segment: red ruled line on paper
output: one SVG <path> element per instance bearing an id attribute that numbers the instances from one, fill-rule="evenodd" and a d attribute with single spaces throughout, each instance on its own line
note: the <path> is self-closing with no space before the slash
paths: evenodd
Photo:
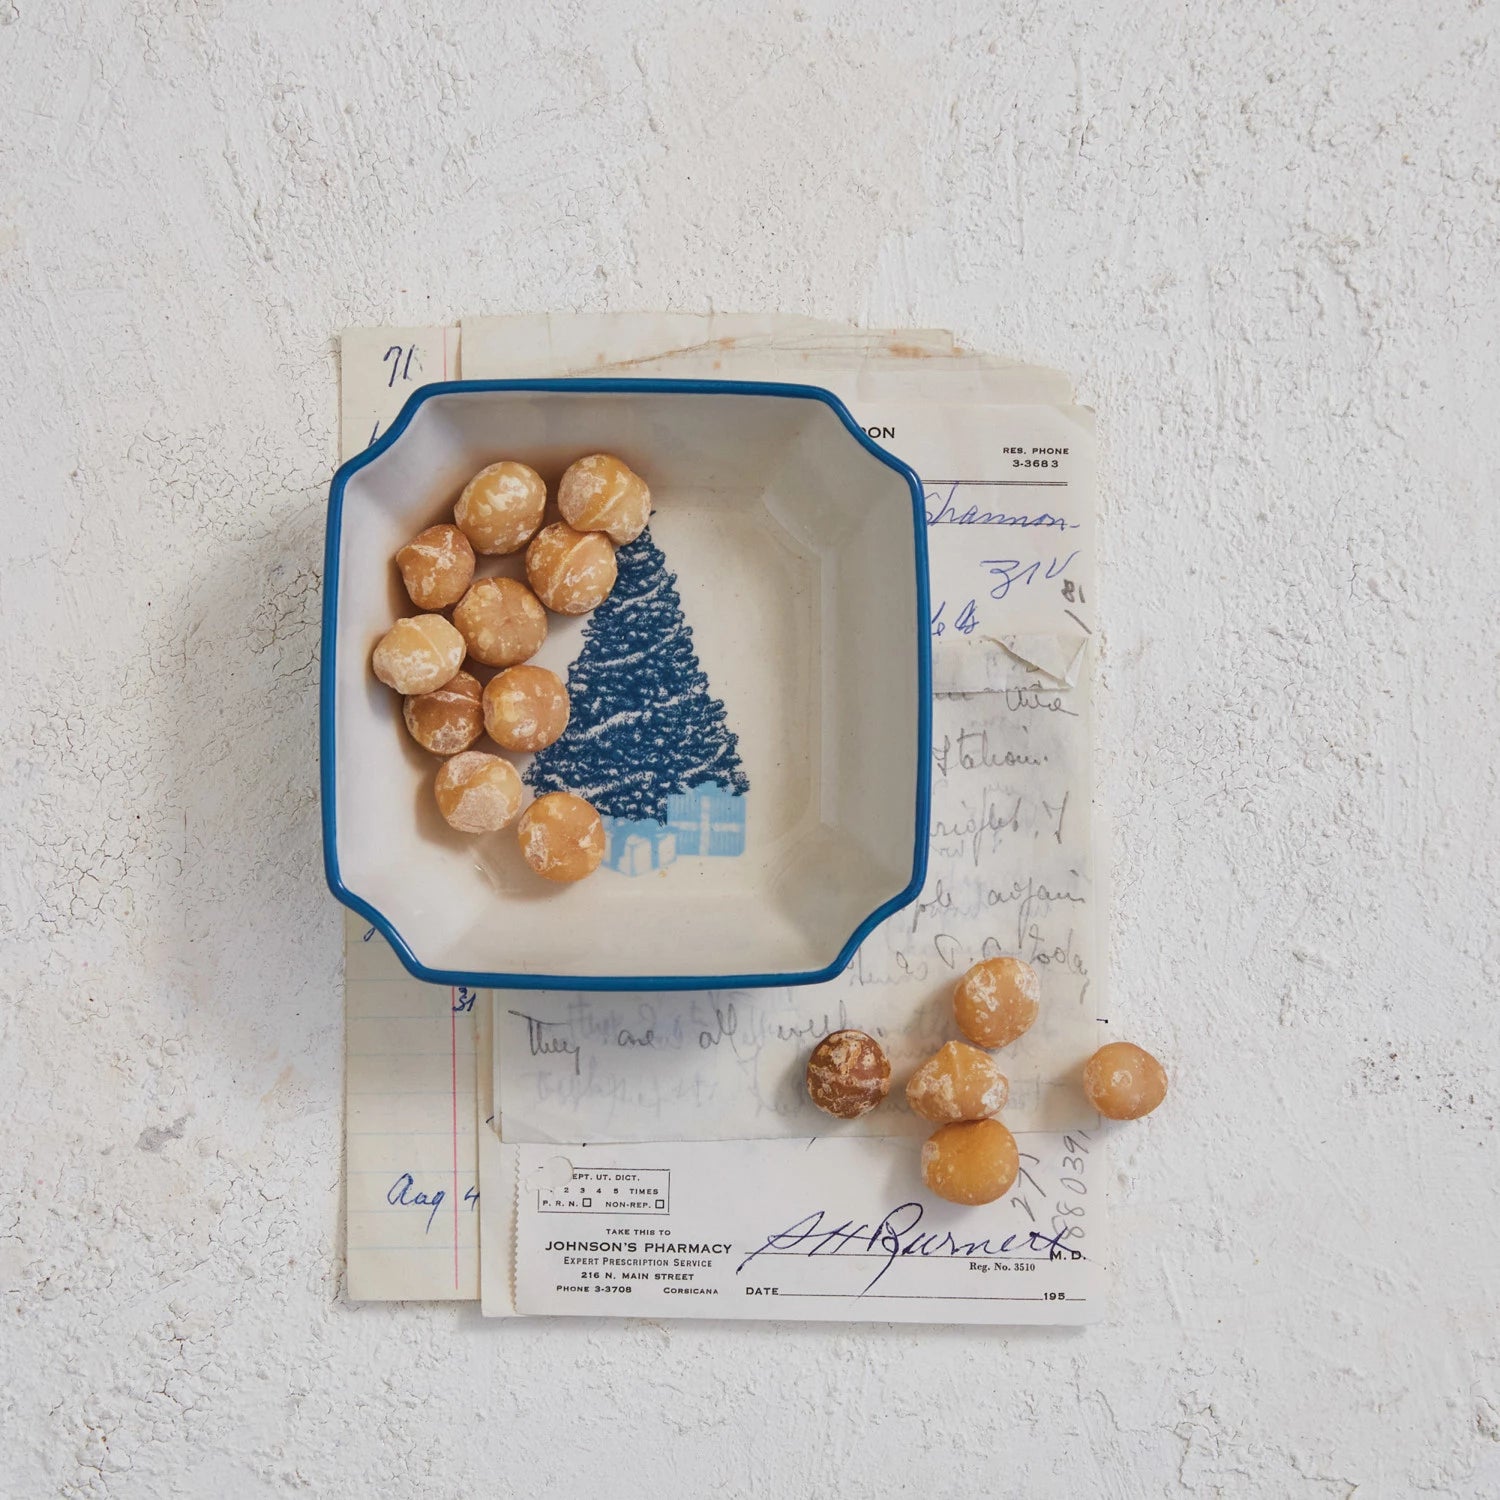
<path id="1" fill-rule="evenodd" d="M 459 1202 L 458 1179 L 458 1103 L 456 1025 L 457 1004 L 456 989 L 450 988 L 450 1036 L 452 1075 L 451 1086 L 452 1110 L 452 1181 L 453 1227 L 454 1283 L 455 1290 L 459 1289 Z"/>

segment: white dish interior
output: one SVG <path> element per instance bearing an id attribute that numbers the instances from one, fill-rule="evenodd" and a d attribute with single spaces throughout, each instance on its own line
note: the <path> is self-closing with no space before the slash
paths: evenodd
<path id="1" fill-rule="evenodd" d="M 337 871 L 345 890 L 381 914 L 424 969 L 462 976 L 790 981 L 833 965 L 861 923 L 912 885 L 918 831 L 920 704 L 916 544 L 908 479 L 866 449 L 821 399 L 734 393 L 472 390 L 429 395 L 393 444 L 347 478 L 339 533 L 333 715 Z M 521 863 L 513 828 L 478 840 L 452 832 L 436 813 L 430 785 L 439 762 L 412 741 L 401 723 L 401 699 L 372 677 L 369 654 L 396 617 L 415 613 L 392 563 L 393 553 L 423 527 L 449 519 L 460 488 L 481 467 L 500 458 L 522 459 L 543 474 L 551 498 L 568 462 L 598 450 L 619 454 L 649 481 L 654 501 L 651 535 L 666 556 L 711 694 L 723 703 L 750 788 L 743 799 L 744 851 L 732 858 L 680 852 L 661 868 L 629 875 L 607 867 L 574 887 L 549 887 Z M 550 636 L 534 661 L 566 678 L 589 620 L 550 615 Z M 520 556 L 480 560 L 479 572 L 525 575 Z"/>

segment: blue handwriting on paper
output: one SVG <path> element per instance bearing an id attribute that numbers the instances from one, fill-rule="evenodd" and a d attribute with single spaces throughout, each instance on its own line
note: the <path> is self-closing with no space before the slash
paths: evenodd
<path id="1" fill-rule="evenodd" d="M 952 485 L 945 496 L 932 492 L 923 494 L 927 525 L 977 525 L 1053 529 L 1064 532 L 1078 528 L 1080 523 L 1046 512 L 1031 514 L 1012 514 L 986 509 L 972 502 L 962 509 L 954 503 L 959 485 Z"/>
<path id="2" fill-rule="evenodd" d="M 411 1173 L 403 1173 L 392 1185 L 386 1195 L 387 1204 L 399 1207 L 429 1207 L 429 1212 L 425 1232 L 430 1232 L 437 1210 L 445 1200 L 446 1194 L 441 1188 L 430 1194 L 416 1189 L 414 1178 Z"/>
<path id="3" fill-rule="evenodd" d="M 388 348 L 382 358 L 382 363 L 390 363 L 390 371 L 388 381 L 388 389 L 394 386 L 399 374 L 401 379 L 408 382 L 412 379 L 410 369 L 417 345 L 408 346 L 394 345 Z"/>
<path id="4" fill-rule="evenodd" d="M 382 363 L 389 365 L 387 388 L 393 388 L 398 378 L 408 383 L 412 380 L 411 371 L 412 361 L 418 347 L 413 344 L 409 346 L 393 345 L 387 348 L 382 358 Z M 377 417 L 372 427 L 367 446 L 373 445 L 380 431 L 381 423 Z"/>
<path id="5" fill-rule="evenodd" d="M 978 563 L 988 582 L 981 585 L 993 601 L 1003 601 L 1014 588 L 1022 588 L 1061 577 L 1079 554 L 1076 548 L 1065 556 L 1029 561 L 1013 558 L 985 558 Z M 958 611 L 951 626 L 965 636 L 970 635 L 978 626 L 977 599 L 972 596 Z M 930 630 L 933 637 L 942 637 L 949 628 L 950 600 L 938 599 L 930 620 Z M 1071 580 L 1063 579 L 1062 596 L 1071 601 L 1082 602 L 1082 593 Z"/>
<path id="6" fill-rule="evenodd" d="M 410 1207 L 425 1208 L 429 1210 L 423 1233 L 430 1232 L 436 1213 L 447 1197 L 445 1190 L 439 1189 L 429 1192 L 417 1189 L 413 1175 L 407 1172 L 400 1175 L 388 1190 L 386 1196 L 387 1203 L 394 1207 Z M 465 1190 L 462 1201 L 472 1210 L 477 1207 L 479 1192 L 478 1187 L 472 1185 Z"/>
<path id="7" fill-rule="evenodd" d="M 1044 566 L 1041 560 L 1025 563 L 1018 559 L 982 559 L 980 565 L 994 581 L 989 588 L 989 596 L 997 601 L 1005 598 L 1012 587 L 1027 586 L 1037 581 L 1039 576 L 1046 581 L 1060 576 L 1078 554 L 1076 549 L 1063 558 L 1054 557 Z"/>
<path id="8" fill-rule="evenodd" d="M 966 1242 L 955 1239 L 951 1232 L 917 1233 L 925 1212 L 919 1202 L 909 1201 L 887 1212 L 875 1226 L 846 1220 L 835 1228 L 823 1228 L 827 1210 L 819 1209 L 770 1236 L 736 1266 L 737 1275 L 761 1254 L 832 1255 L 883 1255 L 884 1261 L 859 1293 L 868 1294 L 898 1260 L 909 1257 L 1000 1258 L 1044 1255 L 1049 1259 L 1082 1259 L 1082 1253 L 1062 1245 L 1066 1229 L 1050 1235 L 1034 1230 L 1006 1235 L 997 1245 L 986 1239 Z"/>
<path id="9" fill-rule="evenodd" d="M 962 608 L 953 622 L 953 628 L 965 635 L 970 635 L 977 625 L 976 602 L 975 598 L 970 598 Z M 944 617 L 948 607 L 948 600 L 941 600 L 931 619 L 931 632 L 934 637 L 941 637 L 947 630 L 947 622 Z"/>

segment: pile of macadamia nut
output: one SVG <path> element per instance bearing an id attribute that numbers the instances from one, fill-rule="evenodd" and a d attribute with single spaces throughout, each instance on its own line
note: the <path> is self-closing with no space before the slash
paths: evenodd
<path id="1" fill-rule="evenodd" d="M 516 767 L 502 755 L 472 748 L 483 733 L 503 751 L 525 754 L 543 749 L 561 736 L 571 715 L 567 689 L 555 673 L 527 663 L 548 637 L 548 610 L 574 616 L 590 612 L 608 596 L 617 578 L 615 547 L 639 537 L 650 517 L 651 497 L 646 483 L 616 456 L 595 453 L 569 465 L 558 486 L 559 521 L 543 526 L 547 489 L 537 471 L 511 459 L 489 464 L 468 482 L 455 505 L 454 523 L 429 526 L 395 554 L 395 563 L 418 614 L 398 620 L 374 648 L 372 664 L 376 678 L 404 696 L 403 720 L 414 741 L 443 760 L 433 784 L 437 808 L 451 827 L 465 834 L 489 834 L 516 823 L 522 857 L 536 873 L 553 882 L 574 882 L 597 870 L 606 850 L 601 817 L 588 801 L 569 792 L 548 792 L 522 811 L 523 785 Z M 513 555 L 524 548 L 526 579 L 476 575 L 477 558 Z M 466 668 L 498 669 L 485 684 Z"/>
<path id="2" fill-rule="evenodd" d="M 1040 1012 L 1041 985 L 1036 970 L 1019 958 L 1002 956 L 982 960 L 966 971 L 953 992 L 953 1021 L 966 1040 L 948 1042 L 914 1071 L 906 1084 L 906 1100 L 913 1113 L 938 1127 L 921 1148 L 921 1170 L 926 1187 L 937 1196 L 960 1205 L 983 1205 L 997 1200 L 1013 1186 L 1020 1168 L 1015 1136 L 997 1117 L 1008 1101 L 1009 1081 L 990 1053 L 1015 1041 L 1031 1027 Z M 890 1091 L 891 1065 L 881 1045 L 865 1032 L 847 1029 L 828 1034 L 814 1049 L 807 1066 L 807 1089 L 814 1104 L 839 1119 L 855 1119 L 878 1107 Z M 1111 1043 L 1097 1050 L 1083 1068 L 1083 1088 L 1090 1103 L 1103 1117 L 1120 1120 L 1136 1119 L 1154 1110 L 1166 1096 L 1166 1071 L 1151 1054 L 1130 1043 Z"/>

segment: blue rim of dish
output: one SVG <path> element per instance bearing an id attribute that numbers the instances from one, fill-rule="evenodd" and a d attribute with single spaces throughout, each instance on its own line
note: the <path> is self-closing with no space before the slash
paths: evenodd
<path id="1" fill-rule="evenodd" d="M 926 521 L 922 483 L 912 468 L 871 439 L 835 394 L 818 386 L 774 382 L 598 377 L 519 380 L 462 380 L 430 383 L 414 391 L 389 429 L 369 447 L 340 466 L 332 479 L 326 529 L 320 675 L 320 786 L 325 875 L 333 896 L 380 931 L 412 976 L 433 984 L 476 988 L 602 991 L 707 990 L 797 986 L 826 982 L 842 974 L 869 933 L 886 918 L 915 900 L 925 883 L 930 825 L 932 684 Z M 862 447 L 906 480 L 912 499 L 916 570 L 918 730 L 914 857 L 911 879 L 902 891 L 883 902 L 858 924 L 836 957 L 825 968 L 803 972 L 702 975 L 584 976 L 442 970 L 423 965 L 388 917 L 346 886 L 340 872 L 337 846 L 335 693 L 340 562 L 339 551 L 345 490 L 351 477 L 397 442 L 422 404 L 437 396 L 487 392 L 633 393 L 699 395 L 755 395 L 816 400 L 828 406 Z"/>

